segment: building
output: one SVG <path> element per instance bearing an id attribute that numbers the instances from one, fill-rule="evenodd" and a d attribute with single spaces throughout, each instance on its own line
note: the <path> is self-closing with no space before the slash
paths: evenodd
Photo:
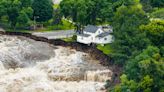
<path id="1" fill-rule="evenodd" d="M 85 27 L 82 33 L 77 34 L 77 42 L 85 44 L 89 44 L 93 43 L 96 44 L 100 44 L 104 45 L 105 44 L 112 43 L 113 39 L 113 37 L 111 33 L 113 32 L 112 27 L 108 26 L 103 26 L 105 27 L 99 26 L 97 26 L 89 25 Z"/>

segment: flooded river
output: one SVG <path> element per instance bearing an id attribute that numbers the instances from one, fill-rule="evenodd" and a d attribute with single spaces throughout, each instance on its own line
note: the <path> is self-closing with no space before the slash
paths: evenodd
<path id="1" fill-rule="evenodd" d="M 105 87 L 104 89 L 105 82 L 106 80 L 110 80 L 112 75 L 112 71 L 111 71 L 105 67 L 99 64 L 99 61 L 95 60 L 94 60 L 86 53 L 80 52 L 73 49 L 67 48 L 66 47 L 54 46 L 47 43 L 32 40 L 24 37 L 18 36 L 12 36 L 0 35 L 0 92 L 105 92 Z"/>

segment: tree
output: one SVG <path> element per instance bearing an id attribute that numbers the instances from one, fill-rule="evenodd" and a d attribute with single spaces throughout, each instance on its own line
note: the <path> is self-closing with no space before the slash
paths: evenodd
<path id="1" fill-rule="evenodd" d="M 26 25 L 28 23 L 29 19 L 28 15 L 23 11 L 21 11 L 18 17 L 18 21 L 16 21 L 20 24 L 18 25 Z"/>
<path id="2" fill-rule="evenodd" d="M 128 77 L 128 78 L 133 80 L 137 82 L 138 80 L 140 84 L 139 85 L 139 89 L 142 90 L 150 90 L 154 92 L 154 91 L 158 92 L 164 90 L 162 87 L 164 86 L 163 75 L 164 77 L 164 71 L 163 73 L 164 65 L 164 58 L 160 53 L 160 52 L 159 48 L 151 46 L 150 45 L 147 49 L 143 50 L 143 52 L 135 57 L 134 59 L 128 61 L 128 64 L 126 66 L 126 70 L 125 70 Z M 149 82 L 148 83 L 144 82 L 147 78 L 147 82 L 149 79 Z M 132 70 L 136 69 L 135 70 L 135 71 Z"/>
<path id="3" fill-rule="evenodd" d="M 52 18 L 53 14 L 53 8 L 52 1 L 50 0 L 33 0 L 32 7 L 34 11 L 33 16 L 36 17 L 37 17 L 36 20 L 38 22 L 45 22 Z"/>
<path id="4" fill-rule="evenodd" d="M 114 89 L 115 92 L 163 92 L 164 90 L 163 85 L 164 87 L 164 79 L 163 81 L 164 74 L 164 70 L 163 72 L 164 66 L 164 56 L 163 58 L 160 54 L 160 50 L 156 47 L 150 46 L 148 48 L 142 51 L 142 53 L 141 53 L 134 58 L 128 61 L 128 64 L 126 66 L 125 75 L 124 73 L 121 77 L 121 81 L 120 85 L 116 86 Z"/>
<path id="5" fill-rule="evenodd" d="M 17 18 L 19 15 L 19 8 L 21 7 L 19 7 L 21 3 L 21 2 L 17 0 L 11 1 L 13 0 L 8 0 L 7 2 L 8 8 L 7 9 L 7 13 L 11 27 L 15 30 L 15 27 L 17 23 Z"/>
<path id="6" fill-rule="evenodd" d="M 143 10 L 147 12 L 151 12 L 153 10 L 153 6 L 151 5 L 151 1 L 149 0 L 140 0 L 140 1 L 143 6 Z"/>
<path id="7" fill-rule="evenodd" d="M 151 1 L 151 5 L 154 7 L 163 7 L 164 5 L 164 0 L 149 0 Z"/>
<path id="8" fill-rule="evenodd" d="M 141 2 L 144 6 L 145 8 L 146 6 L 146 9 L 150 10 L 147 8 L 151 8 L 149 9 L 156 7 L 163 7 L 164 5 L 164 0 L 141 0 Z"/>
<path id="9" fill-rule="evenodd" d="M 15 30 L 17 24 L 22 24 L 26 25 L 30 19 L 31 15 L 32 15 L 33 11 L 30 5 L 31 4 L 23 6 L 22 4 L 25 3 L 25 1 L 22 0 L 3 0 L 1 1 L 0 2 L 0 7 L 3 7 L 2 10 L 0 8 L 0 12 L 4 14 L 1 15 L 0 13 L 0 16 L 7 16 L 8 18 L 9 23 L 11 27 Z M 27 3 L 28 2 L 29 3 L 32 1 L 28 0 L 28 1 L 26 0 Z"/>
<path id="10" fill-rule="evenodd" d="M 134 2 L 130 1 L 125 3 L 125 4 L 118 8 L 114 15 L 112 23 L 112 25 L 114 29 L 114 34 L 115 40 L 112 44 L 114 51 L 112 54 L 112 56 L 115 62 L 123 65 L 127 60 L 136 54 L 140 53 L 142 50 L 143 49 L 147 47 L 150 43 L 148 38 L 146 38 L 146 34 L 143 32 L 139 31 L 139 26 L 143 24 L 147 23 L 148 20 L 146 15 L 144 11 L 142 10 L 142 6 L 140 5 L 138 0 L 134 0 Z"/>
<path id="11" fill-rule="evenodd" d="M 6 6 L 5 8 L 6 4 L 6 1 L 4 0 L 0 0 L 0 20 L 2 16 L 5 15 L 6 15 Z"/>
<path id="12" fill-rule="evenodd" d="M 153 44 L 154 45 L 159 47 L 159 48 L 164 45 L 164 20 L 152 20 L 149 24 L 145 25 L 143 25 L 139 28 L 143 31 L 146 32 L 147 36 L 151 41 Z"/>
<path id="13" fill-rule="evenodd" d="M 109 20 L 113 13 L 112 0 L 102 0 L 104 1 L 96 0 L 63 0 L 60 4 L 61 12 L 65 18 L 67 18 L 71 19 L 78 24 L 83 25 L 92 24 L 96 24 L 98 22 L 104 22 L 108 20 Z"/>
<path id="14" fill-rule="evenodd" d="M 154 18 L 164 19 L 164 8 L 160 8 L 162 9 L 158 9 L 151 13 L 150 15 L 153 19 Z"/>

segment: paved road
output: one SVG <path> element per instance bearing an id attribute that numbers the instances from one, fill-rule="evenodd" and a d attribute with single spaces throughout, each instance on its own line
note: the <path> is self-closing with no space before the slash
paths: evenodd
<path id="1" fill-rule="evenodd" d="M 4 32 L 6 31 L 2 28 L 0 28 L 0 31 Z"/>
<path id="2" fill-rule="evenodd" d="M 62 30 L 60 31 L 45 32 L 34 32 L 31 34 L 39 37 L 44 37 L 48 39 L 58 39 L 72 37 L 75 33 L 75 31 L 73 30 Z M 6 31 L 2 28 L 0 28 L 0 31 L 4 32 Z"/>
<path id="3" fill-rule="evenodd" d="M 35 32 L 31 34 L 33 35 L 41 37 L 44 37 L 48 39 L 58 39 L 72 37 L 75 33 L 75 31 L 73 30 L 65 30 L 67 31 L 62 30 L 64 31 L 60 31 L 46 32 Z"/>

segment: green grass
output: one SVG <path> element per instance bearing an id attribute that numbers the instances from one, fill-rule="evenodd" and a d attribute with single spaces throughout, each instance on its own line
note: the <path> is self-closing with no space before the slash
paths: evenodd
<path id="1" fill-rule="evenodd" d="M 54 4 L 53 7 L 55 9 L 57 9 L 59 6 L 59 4 Z"/>
<path id="2" fill-rule="evenodd" d="M 111 44 L 107 44 L 103 46 L 101 45 L 97 45 L 97 49 L 101 50 L 104 54 L 108 55 L 112 53 L 112 49 L 110 45 Z"/>
<path id="3" fill-rule="evenodd" d="M 7 28 L 6 30 L 6 28 L 4 29 L 8 32 L 19 32 L 26 33 L 30 33 L 34 31 L 29 30 L 31 31 L 27 30 L 15 30 L 15 31 L 12 29 Z"/>
<path id="4" fill-rule="evenodd" d="M 74 35 L 73 37 L 61 39 L 64 41 L 67 42 L 76 42 L 76 38 L 78 38 Z"/>
<path id="5" fill-rule="evenodd" d="M 63 19 L 61 24 L 55 25 L 51 25 L 44 27 L 44 29 L 37 30 L 37 31 L 41 32 L 45 32 L 44 31 L 46 32 L 48 31 L 52 31 L 65 30 L 70 30 L 75 28 L 74 25 L 67 21 Z"/>

